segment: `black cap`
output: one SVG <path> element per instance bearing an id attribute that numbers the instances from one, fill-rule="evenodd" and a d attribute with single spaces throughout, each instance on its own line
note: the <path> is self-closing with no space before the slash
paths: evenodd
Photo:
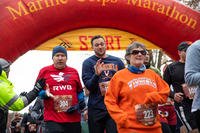
<path id="1" fill-rule="evenodd" d="M 190 46 L 191 42 L 187 41 L 183 41 L 185 42 L 181 42 L 178 46 L 177 49 L 180 51 L 186 51 L 189 46 Z"/>

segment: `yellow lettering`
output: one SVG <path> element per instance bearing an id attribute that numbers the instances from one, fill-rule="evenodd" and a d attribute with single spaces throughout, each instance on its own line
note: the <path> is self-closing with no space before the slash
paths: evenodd
<path id="1" fill-rule="evenodd" d="M 165 12 L 165 6 L 161 4 L 160 3 L 157 9 L 157 12 L 163 14 L 165 14 L 164 10 Z"/>
<path id="2" fill-rule="evenodd" d="M 142 0 L 139 0 L 138 5 L 140 7 L 142 7 Z"/>
<path id="3" fill-rule="evenodd" d="M 67 0 L 61 0 L 59 1 L 63 4 L 65 4 L 69 1 Z"/>
<path id="4" fill-rule="evenodd" d="M 187 26 L 192 27 L 190 28 L 195 29 L 197 22 L 197 21 L 191 18 L 190 17 L 189 23 L 188 21 Z"/>
<path id="5" fill-rule="evenodd" d="M 137 5 L 136 4 L 138 0 L 128 0 L 128 1 L 129 6 L 132 2 L 133 5 Z M 140 3 L 141 3 L 141 2 L 140 1 Z"/>
<path id="6" fill-rule="evenodd" d="M 111 0 L 111 3 L 117 3 L 117 0 Z"/>
<path id="7" fill-rule="evenodd" d="M 50 5 L 53 6 L 54 6 L 54 1 L 52 0 L 50 0 Z"/>
<path id="8" fill-rule="evenodd" d="M 67 0 L 56 0 L 56 5 L 60 5 L 61 2 L 61 4 L 65 4 L 69 1 Z"/>
<path id="9" fill-rule="evenodd" d="M 29 7 L 29 11 L 32 13 L 37 11 L 38 10 L 34 2 L 30 2 L 26 5 Z"/>
<path id="10" fill-rule="evenodd" d="M 17 16 L 21 17 L 23 15 L 28 15 L 29 13 L 26 9 L 22 2 L 20 0 L 18 3 L 18 10 L 16 10 L 13 8 L 8 6 L 6 7 L 11 14 L 13 18 L 13 20 L 17 19 Z"/>
<path id="11" fill-rule="evenodd" d="M 43 9 L 42 8 L 42 5 L 41 4 L 42 0 L 36 0 L 38 7 L 39 5 L 39 10 Z"/>
<path id="12" fill-rule="evenodd" d="M 102 6 L 104 6 L 108 3 L 117 3 L 117 0 L 102 0 Z M 97 0 L 97 1 L 98 1 L 99 0 Z"/>
<path id="13" fill-rule="evenodd" d="M 155 11 L 156 4 L 157 5 L 159 4 L 155 2 L 154 2 L 153 1 L 152 10 Z"/>
<path id="14" fill-rule="evenodd" d="M 188 19 L 188 16 L 183 14 L 181 14 L 179 18 L 180 22 L 184 24 L 187 23 Z"/>
<path id="15" fill-rule="evenodd" d="M 151 4 L 150 0 L 145 0 L 146 3 L 143 4 L 143 7 L 146 8 L 150 9 Z"/>
<path id="16" fill-rule="evenodd" d="M 109 0 L 103 0 L 102 2 L 102 6 L 105 6 L 108 1 L 109 3 Z"/>
<path id="17" fill-rule="evenodd" d="M 59 0 L 56 0 L 56 5 L 60 5 L 60 4 Z"/>
<path id="18" fill-rule="evenodd" d="M 170 5 L 169 7 L 168 5 L 166 12 L 166 16 L 169 16 L 169 12 L 171 9 Z"/>
<path id="19" fill-rule="evenodd" d="M 50 7 L 49 2 L 48 4 L 48 0 L 43 1 L 45 2 L 46 7 Z"/>
<path id="20" fill-rule="evenodd" d="M 175 18 L 177 21 L 180 13 L 181 12 L 176 11 L 176 7 L 174 6 L 170 16 L 172 18 Z M 176 16 L 174 17 L 174 15 L 176 12 Z"/>
<path id="21" fill-rule="evenodd" d="M 87 0 L 76 0 L 79 2 L 85 2 Z"/>

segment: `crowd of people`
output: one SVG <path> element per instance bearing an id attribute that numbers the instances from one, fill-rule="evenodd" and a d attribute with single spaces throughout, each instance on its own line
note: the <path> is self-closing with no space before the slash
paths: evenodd
<path id="1" fill-rule="evenodd" d="M 9 72 L 11 63 L 0 57 L 0 133 L 92 133 L 145 133 L 149 132 L 158 133 L 178 133 L 189 132 L 198 133 L 200 130 L 200 76 L 200 40 L 193 43 L 189 42 L 182 42 L 178 45 L 177 50 L 180 59 L 168 65 L 163 72 L 162 76 L 160 70 L 153 67 L 150 62 L 153 57 L 150 52 L 142 42 L 133 42 L 126 47 L 125 58 L 127 65 L 125 65 L 121 59 L 112 55 L 106 53 L 107 46 L 104 37 L 100 35 L 96 35 L 91 40 L 91 46 L 95 54 L 85 59 L 82 65 L 82 75 L 81 80 L 77 70 L 67 65 L 68 54 L 66 49 L 62 46 L 57 46 L 52 49 L 52 65 L 46 66 L 40 70 L 33 88 L 30 92 L 22 92 L 19 96 L 13 91 L 14 86 L 8 79 Z M 22 115 L 16 113 L 10 124 L 9 129 L 6 128 L 8 115 L 8 110 L 18 111 L 29 105 L 35 98 L 36 100 L 33 106 L 29 106 L 29 112 Z M 83 84 L 81 83 L 82 78 Z"/>

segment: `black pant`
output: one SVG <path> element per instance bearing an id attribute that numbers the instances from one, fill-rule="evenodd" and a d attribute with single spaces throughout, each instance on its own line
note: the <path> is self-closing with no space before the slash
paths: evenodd
<path id="1" fill-rule="evenodd" d="M 4 111 L 0 109 L 0 133 L 6 133 L 7 119 L 8 115 L 8 111 Z"/>
<path id="2" fill-rule="evenodd" d="M 197 127 L 200 132 L 200 110 L 196 110 L 198 111 L 193 112 L 194 117 L 197 124 Z"/>
<path id="3" fill-rule="evenodd" d="M 170 128 L 168 124 L 166 123 L 161 122 L 162 132 L 165 133 L 172 133 Z"/>
<path id="4" fill-rule="evenodd" d="M 180 127 L 184 125 L 186 128 L 188 132 L 193 129 L 197 128 L 197 124 L 195 120 L 194 116 L 191 112 L 191 105 L 186 103 L 185 103 L 181 105 L 177 105 L 175 102 L 175 106 L 177 115 L 177 122 L 176 129 L 176 133 L 180 133 Z"/>
<path id="5" fill-rule="evenodd" d="M 106 112 L 103 110 L 98 113 L 97 114 L 95 109 L 95 111 L 91 109 L 88 109 L 88 119 L 89 133 L 104 133 L 105 129 L 106 131 L 106 133 L 117 133 L 117 130 L 116 125 L 114 121 L 107 112 L 106 110 Z"/>
<path id="6" fill-rule="evenodd" d="M 45 121 L 45 133 L 81 133 L 81 126 L 80 122 L 66 123 L 59 123 L 51 121 L 47 121 L 46 123 Z"/>

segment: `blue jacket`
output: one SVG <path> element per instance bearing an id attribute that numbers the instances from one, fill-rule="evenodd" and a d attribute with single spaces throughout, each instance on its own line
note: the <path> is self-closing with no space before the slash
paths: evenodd
<path id="1" fill-rule="evenodd" d="M 197 88 L 194 99 L 193 100 L 192 108 L 192 112 L 197 111 L 199 109 L 200 111 L 200 40 L 199 40 L 195 42 L 187 49 L 187 53 L 185 67 L 185 80 L 188 85 L 192 86 L 196 86 Z"/>
<path id="2" fill-rule="evenodd" d="M 98 58 L 98 57 L 94 55 L 90 57 L 83 62 L 82 71 L 82 79 L 86 88 L 90 91 L 90 93 L 88 102 L 88 106 L 89 110 L 90 108 L 98 110 L 103 110 L 107 111 L 104 102 L 104 96 L 101 95 L 101 92 L 99 87 L 99 83 L 109 81 L 116 72 L 117 71 L 122 69 L 125 67 L 123 62 L 122 62 L 120 58 L 109 55 L 107 55 L 107 57 L 102 59 L 102 62 L 104 62 L 104 67 L 105 65 L 103 72 L 98 77 L 95 73 L 95 71 L 94 67 L 96 63 L 100 58 Z"/>

